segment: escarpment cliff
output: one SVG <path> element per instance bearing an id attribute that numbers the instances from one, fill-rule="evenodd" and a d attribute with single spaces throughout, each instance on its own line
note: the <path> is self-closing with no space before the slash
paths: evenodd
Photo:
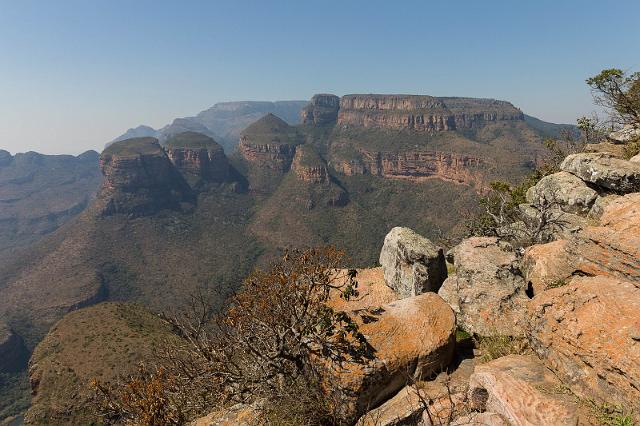
<path id="1" fill-rule="evenodd" d="M 193 195 L 190 187 L 171 162 L 166 154 L 155 138 L 138 138 L 113 143 L 100 155 L 100 166 L 104 177 L 104 181 L 99 193 L 99 199 L 105 204 L 102 213 L 106 215 L 118 213 L 124 213 L 136 215 L 151 213 L 164 208 L 178 208 L 182 202 L 188 202 L 193 200 Z"/>
<path id="2" fill-rule="evenodd" d="M 324 183 L 328 181 L 328 173 L 326 164 L 313 147 L 308 145 L 300 145 L 297 149 L 293 160 L 292 167 L 299 179 L 300 179 L 306 182 L 317 183 Z"/>
<path id="3" fill-rule="evenodd" d="M 389 178 L 404 179 L 417 182 L 425 179 L 436 178 L 447 181 L 479 187 L 484 184 L 484 176 L 480 169 L 488 161 L 482 158 L 448 152 L 428 151 L 385 152 L 360 150 L 359 158 L 347 160 L 341 159 L 335 162 L 334 166 L 339 172 L 349 176 L 367 174 Z"/>
<path id="4" fill-rule="evenodd" d="M 249 163 L 258 167 L 274 170 L 280 172 L 285 172 L 289 169 L 295 153 L 295 147 L 301 142 L 300 137 L 295 129 L 279 118 L 272 114 L 267 114 L 242 132 L 240 139 L 239 151 L 242 155 Z"/>
<path id="5" fill-rule="evenodd" d="M 399 130 L 408 129 L 416 131 L 448 131 L 483 127 L 486 123 L 502 121 L 524 120 L 524 114 L 508 102 L 489 99 L 455 98 L 438 98 L 429 96 L 407 95 L 347 95 L 341 98 L 338 119 L 338 126 L 351 126 L 369 128 L 378 128 Z"/>
<path id="6" fill-rule="evenodd" d="M 192 132 L 185 132 L 171 137 L 167 140 L 165 149 L 170 160 L 186 179 L 190 184 L 195 185 L 208 182 L 223 182 L 230 179 L 230 165 L 222 147 L 213 139 L 200 133 Z"/>
<path id="7" fill-rule="evenodd" d="M 303 125 L 321 126 L 334 124 L 337 119 L 340 106 L 340 97 L 330 94 L 316 94 L 311 99 L 308 105 L 303 108 L 301 112 L 301 121 Z"/>

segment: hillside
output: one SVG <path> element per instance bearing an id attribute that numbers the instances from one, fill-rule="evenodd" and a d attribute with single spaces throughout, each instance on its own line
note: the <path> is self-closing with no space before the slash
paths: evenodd
<path id="1" fill-rule="evenodd" d="M 13 155 L 5 151 L 0 151 L 0 257 L 8 255 L 11 251 L 29 244 L 54 231 L 60 226 L 80 213 L 91 201 L 101 182 L 101 177 L 98 165 L 98 154 L 92 150 L 76 157 L 68 155 L 44 155 L 33 152 Z"/>
<path id="2" fill-rule="evenodd" d="M 469 128 L 431 131 L 360 124 L 358 105 L 350 107 L 347 124 L 334 97 L 324 101 L 321 94 L 302 112 L 309 117 L 303 125 L 292 126 L 273 114 L 266 115 L 242 131 L 238 151 L 227 158 L 218 143 L 209 136 L 190 131 L 168 137 L 163 148 L 155 138 L 136 138 L 111 144 L 99 158 L 104 180 L 96 200 L 81 215 L 29 249 L 0 263 L 0 316 L 32 351 L 55 322 L 68 312 L 104 301 L 138 302 L 156 312 L 183 307 L 194 293 L 204 289 L 213 293 L 217 307 L 255 265 L 263 265 L 286 247 L 333 243 L 346 249 L 354 267 L 375 265 L 384 236 L 393 226 L 411 226 L 433 239 L 461 231 L 462 217 L 450 213 L 472 211 L 489 180 L 496 178 L 514 180 L 528 172 L 544 152 L 542 148 L 543 134 L 527 126 L 516 107 L 497 103 L 508 112 L 496 113 L 494 102 L 470 102 L 468 118 L 457 99 L 448 108 L 454 119 L 472 123 Z M 416 111 L 393 111 L 393 121 L 401 114 L 417 117 Z"/>

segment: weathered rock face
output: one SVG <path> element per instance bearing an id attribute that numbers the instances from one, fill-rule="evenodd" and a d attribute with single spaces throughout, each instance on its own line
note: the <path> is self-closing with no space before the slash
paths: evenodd
<path id="1" fill-rule="evenodd" d="M 341 98 L 337 125 L 370 128 L 380 128 L 400 130 L 407 129 L 418 131 L 442 131 L 481 127 L 488 122 L 507 120 L 524 120 L 523 113 L 507 102 L 484 99 L 452 98 L 437 98 L 429 96 L 395 95 L 348 95 Z"/>
<path id="2" fill-rule="evenodd" d="M 169 158 L 176 167 L 190 183 L 211 182 L 223 182 L 229 179 L 230 175 L 230 165 L 222 147 L 211 138 L 205 135 L 193 132 L 186 132 L 170 137 L 166 142 L 166 151 Z"/>
<path id="3" fill-rule="evenodd" d="M 445 281 L 438 293 L 444 300 L 448 302 L 456 313 L 458 324 L 466 331 L 484 336 L 495 335 L 507 335 L 514 336 L 523 334 L 521 312 L 528 298 L 525 292 L 526 285 L 516 266 L 516 255 L 510 246 L 492 237 L 474 237 L 465 240 L 452 250 L 456 272 Z"/>
<path id="4" fill-rule="evenodd" d="M 531 346 L 545 362 L 574 393 L 581 397 L 620 404 L 628 410 L 640 410 L 640 288 L 637 283 L 609 277 L 574 277 L 570 284 L 543 292 L 530 301 L 528 334 Z"/>
<path id="5" fill-rule="evenodd" d="M 548 289 L 562 285 L 567 278 L 574 272 L 573 267 L 567 254 L 566 249 L 568 242 L 567 240 L 559 240 L 546 244 L 535 245 L 527 248 L 521 262 L 521 270 L 527 282 L 531 285 L 534 296 Z"/>
<path id="6" fill-rule="evenodd" d="M 292 167 L 298 178 L 305 182 L 316 183 L 325 183 L 329 181 L 327 167 L 322 158 L 317 153 L 313 147 L 309 145 L 301 145 L 296 148 L 296 152 L 293 160 Z"/>
<path id="7" fill-rule="evenodd" d="M 578 424 L 578 417 L 576 407 L 569 395 L 555 394 L 554 390 L 560 386 L 560 381 L 534 356 L 510 355 L 493 360 L 486 364 L 476 366 L 473 374 L 470 379 L 468 395 L 472 408 L 482 412 L 487 411 L 496 413 L 508 420 L 508 424 L 519 425 L 559 426 L 563 425 L 572 426 Z"/>
<path id="8" fill-rule="evenodd" d="M 450 307 L 435 293 L 426 293 L 419 296 L 403 299 L 366 312 L 356 311 L 352 313 L 374 351 L 375 359 L 364 365 L 350 362 L 329 366 L 326 383 L 335 392 L 340 396 L 342 415 L 346 421 L 354 421 L 369 409 L 380 404 L 405 386 L 408 376 L 417 379 L 429 377 L 439 372 L 449 364 L 452 358 L 455 342 L 455 317 Z M 360 315 L 365 314 L 366 322 Z"/>
<path id="9" fill-rule="evenodd" d="M 134 215 L 145 214 L 165 208 L 174 209 L 179 207 L 181 202 L 188 202 L 193 200 L 193 195 L 188 185 L 173 165 L 155 138 L 141 138 L 117 142 L 109 146 L 100 156 L 100 166 L 104 177 L 104 181 L 99 193 L 99 197 L 104 204 L 103 214 L 125 213 Z"/>
<path id="10" fill-rule="evenodd" d="M 640 129 L 636 126 L 630 125 L 626 125 L 621 129 L 611 133 L 607 135 L 607 139 L 613 143 L 620 144 L 624 144 L 636 140 L 640 137 Z"/>
<path id="11" fill-rule="evenodd" d="M 308 126 L 317 126 L 332 125 L 336 122 L 338 115 L 338 111 L 340 107 L 340 97 L 330 94 L 316 94 L 311 99 L 308 105 L 303 108 L 301 112 L 301 123 Z"/>
<path id="12" fill-rule="evenodd" d="M 336 159 L 334 166 L 337 171 L 346 175 L 372 174 L 378 176 L 416 181 L 432 178 L 437 178 L 448 181 L 476 186 L 482 186 L 484 180 L 483 176 L 478 169 L 483 165 L 486 165 L 486 161 L 476 157 L 448 152 L 428 151 L 384 152 L 360 150 L 361 157 L 356 160 L 344 160 Z"/>
<path id="13" fill-rule="evenodd" d="M 573 174 L 586 182 L 592 183 L 600 187 L 605 188 L 620 193 L 640 192 L 640 164 L 627 161 L 617 158 L 608 153 L 580 153 L 568 156 L 560 166 L 562 170 Z"/>
<path id="14" fill-rule="evenodd" d="M 29 353 L 22 339 L 12 331 L 8 325 L 1 321 L 0 322 L 0 373 L 16 372 L 21 370 L 27 365 Z"/>
<path id="15" fill-rule="evenodd" d="M 267 114 L 242 132 L 238 148 L 240 152 L 247 161 L 258 167 L 272 170 L 283 173 L 289 170 L 292 161 L 294 156 L 296 147 L 301 141 L 294 128 L 290 127 L 287 123 L 272 114 Z"/>
<path id="16" fill-rule="evenodd" d="M 555 205 L 563 211 L 570 213 L 586 215 L 595 201 L 598 197 L 598 193 L 586 185 L 581 179 L 570 173 L 564 172 L 560 172 L 542 178 L 537 184 L 529 189 L 526 194 L 526 198 L 528 203 Z"/>
<path id="17" fill-rule="evenodd" d="M 437 247 L 430 241 L 408 228 L 395 227 L 386 235 L 380 257 L 380 263 L 383 269 L 386 282 L 396 293 L 401 298 L 405 298 L 428 292 L 437 292 L 447 277 L 446 264 L 443 251 Z"/>
<path id="18" fill-rule="evenodd" d="M 238 404 L 223 411 L 215 412 L 191 422 L 189 426 L 260 426 L 265 424 L 261 420 L 261 413 L 259 404 Z"/>

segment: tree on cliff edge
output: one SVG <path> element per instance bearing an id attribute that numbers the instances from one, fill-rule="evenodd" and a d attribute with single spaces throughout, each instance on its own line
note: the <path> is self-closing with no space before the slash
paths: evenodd
<path id="1" fill-rule="evenodd" d="M 640 124 L 640 72 L 628 73 L 619 69 L 605 69 L 597 75 L 586 80 L 586 83 L 591 87 L 594 98 L 597 104 L 603 106 L 609 111 L 612 121 L 618 124 Z"/>

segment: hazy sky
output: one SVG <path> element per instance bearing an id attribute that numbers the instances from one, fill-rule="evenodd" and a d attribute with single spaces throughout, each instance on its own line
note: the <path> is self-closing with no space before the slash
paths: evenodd
<path id="1" fill-rule="evenodd" d="M 487 0 L 429 1 L 301 1 L 206 1 L 60 0 L 56 1 L 0 0 L 0 148 L 14 152 L 79 153 L 87 149 L 99 149 L 108 141 L 140 123 L 160 127 L 175 117 L 193 115 L 219 101 L 309 99 L 315 92 L 348 93 L 407 93 L 453 96 L 491 97 L 510 101 L 527 113 L 553 122 L 574 122 L 575 117 L 594 110 L 584 79 L 607 67 L 640 70 L 640 1 Z"/>

